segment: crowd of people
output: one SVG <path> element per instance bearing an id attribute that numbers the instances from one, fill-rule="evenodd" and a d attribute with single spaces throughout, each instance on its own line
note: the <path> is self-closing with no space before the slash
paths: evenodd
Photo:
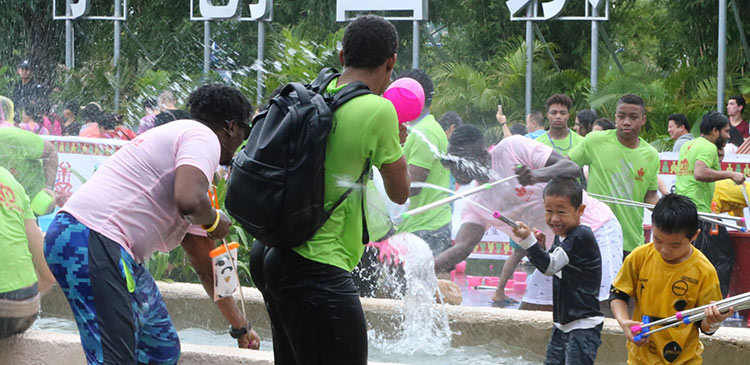
<path id="1" fill-rule="evenodd" d="M 700 360 L 702 347 L 697 333 L 713 334 L 728 315 L 709 305 L 703 322 L 667 331 L 636 341 L 630 329 L 643 314 L 662 318 L 727 297 L 734 254 L 725 227 L 699 221 L 699 212 L 740 212 L 745 205 L 736 198 L 745 174 L 720 169 L 720 153 L 729 153 L 728 140 L 741 150 L 750 130 L 741 115 L 746 103 L 741 96 L 729 98 L 727 116 L 710 111 L 700 121 L 700 136 L 693 138 L 687 118 L 679 113 L 669 117 L 668 128 L 680 158 L 674 189 L 659 189 L 659 153 L 639 135 L 646 121 L 646 101 L 633 93 L 621 96 L 611 121 L 590 110 L 578 111 L 571 130 L 572 99 L 560 93 L 546 99 L 546 114 L 533 110 L 523 123 L 509 123 L 500 106 L 496 114 L 504 139 L 489 146 L 481 130 L 451 111 L 437 118 L 430 109 L 436 90 L 429 74 L 415 68 L 400 75 L 418 81 L 426 97 L 419 118 L 400 125 L 394 105 L 381 96 L 390 82 L 397 59 L 398 36 L 394 25 L 378 16 L 362 16 L 347 25 L 340 53 L 343 72 L 324 89 L 333 96 L 350 83 L 363 82 L 373 93 L 351 99 L 334 112 L 325 159 L 325 207 L 336 207 L 310 240 L 290 249 L 256 241 L 250 253 L 250 271 L 271 319 L 274 357 L 277 364 L 329 363 L 362 364 L 367 363 L 367 325 L 358 296 L 374 293 L 361 277 L 393 234 L 410 233 L 422 238 L 433 252 L 436 273 L 446 273 L 470 254 L 491 226 L 510 236 L 514 251 L 504 266 L 493 302 L 503 307 L 512 301 L 502 290 L 524 255 L 535 267 L 520 309 L 553 311 L 554 327 L 545 357 L 548 364 L 594 364 L 605 315 L 616 319 L 628 339 L 629 361 L 651 363 Z M 46 89 L 33 79 L 31 64 L 23 61 L 17 68 L 20 80 L 11 98 L 0 98 L 0 187 L 0 245 L 14 254 L 0 256 L 0 339 L 28 329 L 39 309 L 39 296 L 57 281 L 73 310 L 88 363 L 176 363 L 180 355 L 180 340 L 153 278 L 143 265 L 153 252 L 183 247 L 209 296 L 213 298 L 213 276 L 208 252 L 229 233 L 232 222 L 207 196 L 219 166 L 229 166 L 237 149 L 249 137 L 254 110 L 245 96 L 234 88 L 211 83 L 192 92 L 183 111 L 169 90 L 146 102 L 137 133 L 123 126 L 122 119 L 94 104 L 66 103 L 61 117 L 51 111 Z M 57 165 L 56 149 L 38 135 L 63 135 L 130 140 L 61 206 L 43 239 L 34 216 L 50 212 Z M 427 184 L 446 189 L 517 175 L 517 179 L 470 196 L 477 205 L 464 206 L 459 230 L 452 240 L 452 205 L 443 205 L 395 223 L 389 219 L 375 221 L 376 211 L 363 208 L 367 189 L 356 190 L 341 203 L 341 178 L 356 181 L 366 165 L 376 166 L 388 199 L 414 210 L 450 195 Z M 260 339 L 230 297 L 216 302 L 240 348 L 259 348 Z M 643 208 L 598 201 L 601 196 L 653 204 L 653 241 L 644 242 Z M 476 207 L 485 206 L 517 222 L 513 227 Z M 380 245 L 362 245 L 363 229 Z M 671 291 L 678 280 L 685 288 Z"/>
<path id="2" fill-rule="evenodd" d="M 123 140 L 130 141 L 140 134 L 152 128 L 172 121 L 189 117 L 188 111 L 177 107 L 177 101 L 172 91 L 164 90 L 157 98 L 147 97 L 143 103 L 143 111 L 144 115 L 138 124 L 138 129 L 134 131 L 127 127 L 122 115 L 106 111 L 100 104 L 93 102 L 82 105 L 77 100 L 71 100 L 55 106 L 50 100 L 51 89 L 33 78 L 33 65 L 28 61 L 21 61 L 16 70 L 19 78 L 14 86 L 10 97 L 0 96 L 0 127 L 16 127 L 40 135 L 63 136 L 74 136 Z"/>

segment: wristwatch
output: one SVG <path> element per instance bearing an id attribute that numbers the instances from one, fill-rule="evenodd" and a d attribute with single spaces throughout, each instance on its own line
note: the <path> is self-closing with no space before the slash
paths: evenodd
<path id="1" fill-rule="evenodd" d="M 243 336 L 248 333 L 251 328 L 251 326 L 249 323 L 244 326 L 238 329 L 230 325 L 229 332 L 230 336 L 235 339 L 237 339 Z"/>

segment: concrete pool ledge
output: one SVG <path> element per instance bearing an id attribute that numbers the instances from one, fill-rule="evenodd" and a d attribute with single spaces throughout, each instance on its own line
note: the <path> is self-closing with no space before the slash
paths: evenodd
<path id="1" fill-rule="evenodd" d="M 451 329 L 454 333 L 452 343 L 454 347 L 487 345 L 496 346 L 499 340 L 501 345 L 527 354 L 532 358 L 543 357 L 552 327 L 552 314 L 548 312 L 537 312 L 485 307 L 446 306 L 441 307 L 449 318 Z M 208 328 L 219 331 L 226 331 L 227 324 L 201 286 L 194 284 L 158 282 L 159 287 L 177 328 Z M 704 364 L 746 364 L 750 354 L 750 329 L 721 327 L 714 336 L 701 336 L 705 347 Z M 226 347 L 183 344 L 183 357 L 181 364 L 206 363 L 209 355 L 212 363 L 224 363 L 213 361 L 219 356 L 226 356 L 227 363 L 269 364 L 273 355 L 269 352 L 248 351 Z M 393 333 L 398 331 L 400 310 L 404 303 L 396 300 L 363 298 L 361 302 L 366 314 L 369 327 Z M 602 334 L 602 344 L 597 355 L 597 363 L 608 364 L 623 364 L 627 357 L 625 338 L 616 322 L 607 318 Z M 20 354 L 33 354 L 47 348 L 65 347 L 60 351 L 47 352 L 59 357 L 74 349 L 82 355 L 77 336 L 37 331 L 32 332 L 12 341 L 41 341 L 38 346 L 28 345 Z M 255 288 L 245 287 L 243 291 L 248 318 L 264 340 L 270 338 L 270 326 L 261 295 Z M 58 287 L 52 292 L 43 298 L 42 306 L 44 315 L 67 318 L 72 318 L 68 304 Z M 6 341 L 0 341 L 0 364 L 17 362 L 5 362 L 3 356 L 14 348 Z M 69 342 L 58 343 L 57 337 Z M 68 362 L 55 361 L 55 365 Z M 197 363 L 192 359 L 203 359 Z"/>
<path id="2" fill-rule="evenodd" d="M 0 364 L 33 365 L 85 364 L 86 360 L 77 335 L 35 330 L 30 330 L 22 335 L 0 341 Z M 182 343 L 181 348 L 182 353 L 179 364 L 184 365 L 227 364 L 270 365 L 274 363 L 273 352 L 245 350 L 237 348 L 199 345 Z M 387 365 L 389 364 L 369 362 L 374 365 Z"/>

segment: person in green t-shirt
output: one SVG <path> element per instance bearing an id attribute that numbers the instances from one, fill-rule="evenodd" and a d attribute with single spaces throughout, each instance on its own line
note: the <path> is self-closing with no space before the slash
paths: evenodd
<path id="1" fill-rule="evenodd" d="M 57 152 L 54 145 L 36 134 L 19 128 L 0 128 L 0 166 L 7 168 L 24 188 L 26 192 L 34 201 L 40 193 L 55 198 L 54 187 L 58 164 Z M 41 207 L 34 210 L 35 215 L 44 215 L 53 205 L 47 208 Z"/>
<path id="2" fill-rule="evenodd" d="M 701 136 L 683 144 L 680 150 L 678 168 L 676 172 L 675 193 L 686 196 L 692 200 L 700 212 L 711 212 L 711 203 L 714 192 L 714 182 L 719 180 L 730 179 L 739 184 L 743 184 L 745 180 L 744 174 L 740 172 L 721 170 L 718 154 L 718 149 L 723 148 L 729 138 L 730 123 L 727 117 L 717 112 L 711 112 L 704 115 L 700 125 Z M 701 231 L 695 241 L 695 246 L 702 251 L 716 269 L 720 283 L 722 295 L 727 296 L 735 254 L 725 227 L 719 225 L 717 234 L 712 232 L 712 223 L 701 222 Z"/>
<path id="3" fill-rule="evenodd" d="M 639 136 L 640 130 L 646 121 L 645 102 L 638 95 L 628 94 L 618 100 L 616 108 L 616 129 L 591 133 L 586 136 L 583 141 L 571 150 L 568 157 L 580 166 L 589 166 L 588 192 L 619 198 L 655 204 L 658 199 L 658 174 L 660 162 L 657 150 Z M 643 224 L 643 209 L 617 204 L 608 204 L 622 226 L 624 257 L 636 247 L 644 243 Z"/>
<path id="4" fill-rule="evenodd" d="M 563 156 L 567 156 L 572 149 L 584 139 L 581 136 L 569 129 L 568 124 L 572 102 L 571 98 L 563 94 L 555 94 L 548 98 L 546 102 L 547 116 L 549 123 L 549 130 L 536 138 L 536 141 L 551 147 L 557 152 Z"/>
<path id="5" fill-rule="evenodd" d="M 29 199 L 24 189 L 7 169 L 0 167 L 0 253 L 0 313 L 0 339 L 24 332 L 35 320 L 40 307 L 40 293 L 44 293 L 55 283 L 55 279 L 47 266 L 43 251 L 43 238 L 34 215 L 31 211 Z"/>
<path id="6" fill-rule="evenodd" d="M 351 274 L 363 254 L 362 202 L 364 189 L 356 189 L 332 213 L 330 217 L 310 240 L 292 249 L 270 248 L 256 241 L 250 255 L 251 274 L 254 282 L 263 295 L 271 323 L 275 363 L 280 364 L 318 363 L 323 364 L 367 364 L 367 326 L 357 290 Z M 336 110 L 333 116 L 333 127 L 328 137 L 325 165 L 325 192 L 324 208 L 328 210 L 360 175 L 367 160 L 381 171 L 387 196 L 394 202 L 402 204 L 407 200 L 409 192 L 409 178 L 401 144 L 403 136 L 393 104 L 380 96 L 388 85 L 397 57 L 398 36 L 395 27 L 380 16 L 366 15 L 357 18 L 346 27 L 339 57 L 344 68 L 340 77 L 331 81 L 326 91 L 334 95 L 349 83 L 359 81 L 367 85 L 373 93 L 351 99 Z"/>
<path id="7" fill-rule="evenodd" d="M 425 103 L 420 117 L 414 121 L 408 123 L 411 129 L 404 146 L 404 151 L 410 177 L 412 183 L 426 183 L 449 189 L 450 179 L 450 172 L 442 165 L 440 155 L 447 153 L 448 143 L 448 138 L 443 128 L 430 113 L 430 109 L 434 87 L 432 80 L 427 74 L 418 69 L 413 69 L 400 76 L 411 78 L 419 82 L 425 92 Z M 405 218 L 398 226 L 397 231 L 413 233 L 423 239 L 430 247 L 435 256 L 450 247 L 451 241 L 451 225 L 452 213 L 450 205 L 446 204 L 423 213 Z M 417 208 L 449 196 L 448 192 L 433 188 L 424 188 L 417 186 L 412 186 L 410 190 L 409 209 Z"/>

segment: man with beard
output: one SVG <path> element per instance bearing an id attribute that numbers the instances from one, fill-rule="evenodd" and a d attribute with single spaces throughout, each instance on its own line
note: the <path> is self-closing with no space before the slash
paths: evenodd
<path id="1" fill-rule="evenodd" d="M 739 172 L 721 170 L 718 155 L 718 149 L 723 148 L 729 137 L 730 124 L 728 118 L 719 112 L 711 112 L 703 116 L 700 126 L 701 136 L 684 144 L 680 149 L 679 162 L 679 168 L 676 174 L 675 192 L 688 197 L 695 203 L 699 212 L 711 212 L 711 201 L 714 193 L 715 181 L 730 179 L 739 184 L 745 183 L 745 176 Z M 718 234 L 711 234 L 712 229 L 711 223 L 701 222 L 701 231 L 695 242 L 695 246 L 703 252 L 715 267 L 720 281 L 722 295 L 726 297 L 729 287 L 729 281 L 734 259 L 734 253 L 726 229 L 722 226 L 718 226 Z"/>

